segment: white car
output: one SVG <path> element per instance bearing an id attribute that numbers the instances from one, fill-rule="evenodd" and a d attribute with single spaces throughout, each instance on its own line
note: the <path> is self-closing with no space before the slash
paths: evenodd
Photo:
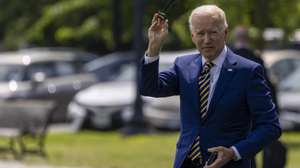
<path id="1" fill-rule="evenodd" d="M 284 80 L 281 82 L 278 88 L 278 102 L 280 109 L 280 123 L 282 127 L 282 129 L 287 131 L 294 130 L 300 130 L 300 84 L 299 86 L 300 80 L 300 67 L 296 70 Z"/>
<path id="2" fill-rule="evenodd" d="M 136 88 L 134 79 L 136 70 L 134 65 L 134 61 L 129 61 L 116 66 L 120 69 L 115 71 L 110 75 L 114 76 L 114 79 L 109 81 L 99 83 L 79 92 L 79 93 L 75 95 L 74 99 L 70 104 L 68 110 L 69 116 L 73 122 L 74 131 L 75 131 L 83 127 L 90 127 L 98 129 L 103 129 L 119 127 L 123 125 L 125 121 L 129 119 L 132 115 L 132 108 L 135 100 Z M 144 106 L 143 108 L 145 119 L 146 121 L 155 127 L 171 129 L 179 129 L 180 125 L 179 118 L 179 96 L 174 97 L 158 98 L 143 97 Z M 160 71 L 169 68 L 173 63 L 176 57 L 177 56 L 196 52 L 194 49 L 193 51 L 169 52 L 161 53 L 160 60 Z M 106 65 L 107 69 L 111 67 Z"/>
<path id="3" fill-rule="evenodd" d="M 264 61 L 267 71 L 268 69 L 268 74 L 271 79 L 277 80 L 273 82 L 279 82 L 281 81 L 288 76 L 296 69 L 300 66 L 300 50 L 290 49 L 278 49 L 276 50 L 267 50 L 262 53 L 262 58 Z"/>

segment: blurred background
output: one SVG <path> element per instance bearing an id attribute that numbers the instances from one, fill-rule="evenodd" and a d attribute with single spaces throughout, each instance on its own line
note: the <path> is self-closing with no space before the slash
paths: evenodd
<path id="1" fill-rule="evenodd" d="M 180 127 L 179 118 L 179 100 L 177 96 L 155 99 L 147 97 L 140 97 L 137 88 L 137 64 L 142 57 L 147 43 L 147 30 L 154 13 L 165 6 L 167 0 L 29 0 L 25 1 L 15 0 L 0 0 L 0 150 L 0 167 L 58 167 L 111 168 L 136 168 L 142 165 L 146 168 L 161 167 L 171 167 L 175 152 L 176 141 Z M 188 26 L 188 18 L 192 9 L 201 4 L 214 3 L 221 7 L 226 13 L 229 26 L 228 46 L 235 50 L 238 36 L 247 36 L 247 48 L 252 50 L 256 57 L 261 59 L 265 67 L 267 76 L 274 87 L 274 91 L 280 114 L 280 123 L 284 131 L 280 140 L 285 148 L 286 155 L 276 156 L 259 153 L 257 157 L 257 168 L 272 168 L 265 163 L 271 160 L 283 160 L 286 168 L 298 168 L 300 164 L 300 16 L 300 0 L 283 1 L 279 0 L 177 0 L 167 13 L 169 24 L 169 36 L 162 52 L 160 70 L 169 68 L 177 56 L 196 52 L 192 43 Z M 275 146 L 271 152 L 280 153 Z"/>

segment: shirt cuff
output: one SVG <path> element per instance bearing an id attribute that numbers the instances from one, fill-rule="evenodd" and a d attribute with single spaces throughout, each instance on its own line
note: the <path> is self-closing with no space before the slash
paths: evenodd
<path id="1" fill-rule="evenodd" d="M 233 147 L 232 145 L 231 149 L 233 149 L 235 155 L 234 160 L 235 161 L 237 161 L 241 159 L 241 155 L 240 154 L 234 145 Z"/>
<path id="2" fill-rule="evenodd" d="M 155 56 L 151 57 L 147 55 L 147 52 L 144 56 L 144 64 L 148 64 L 153 62 L 159 59 L 159 56 Z"/>

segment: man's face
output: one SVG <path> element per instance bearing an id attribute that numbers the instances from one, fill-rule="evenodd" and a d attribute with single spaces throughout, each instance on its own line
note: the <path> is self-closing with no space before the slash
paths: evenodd
<path id="1" fill-rule="evenodd" d="M 199 51 L 206 59 L 211 60 L 215 59 L 221 52 L 225 44 L 225 40 L 227 35 L 227 29 L 223 28 L 221 22 L 215 19 L 210 15 L 206 14 L 194 14 L 191 21 L 192 27 L 191 33 L 193 42 L 196 46 Z"/>

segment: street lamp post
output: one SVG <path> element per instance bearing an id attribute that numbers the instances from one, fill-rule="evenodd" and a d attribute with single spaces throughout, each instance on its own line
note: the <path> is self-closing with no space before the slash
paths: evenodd
<path id="1" fill-rule="evenodd" d="M 135 0 L 134 3 L 134 49 L 136 57 L 136 97 L 133 109 L 134 109 L 134 114 L 133 116 L 126 126 L 122 129 L 122 133 L 125 135 L 130 135 L 149 132 L 149 129 L 147 124 L 144 118 L 142 104 L 143 104 L 138 87 L 139 89 L 139 81 L 138 83 L 139 73 L 140 61 L 144 54 L 144 45 L 143 30 L 144 10 L 145 4 L 145 0 Z"/>
<path id="2" fill-rule="evenodd" d="M 122 42 L 121 41 L 121 37 L 123 29 L 122 24 L 123 18 L 121 14 L 121 10 L 122 2 L 124 0 L 114 0 L 112 1 L 113 17 L 113 37 L 115 46 L 114 47 L 115 50 L 119 50 L 123 47 L 121 47 Z"/>

